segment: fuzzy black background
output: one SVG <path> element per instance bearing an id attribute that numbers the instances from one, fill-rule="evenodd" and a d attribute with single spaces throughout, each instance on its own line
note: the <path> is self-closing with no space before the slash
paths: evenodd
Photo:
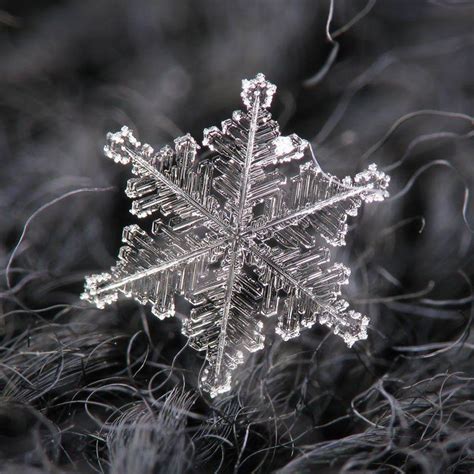
<path id="1" fill-rule="evenodd" d="M 331 25 L 333 44 L 326 35 L 330 1 L 118 0 L 3 0 L 0 5 L 0 282 L 0 473 L 108 472 L 113 473 L 250 472 L 313 473 L 359 472 L 474 473 L 474 340 L 471 335 L 474 265 L 472 240 L 474 227 L 474 155 L 472 116 L 474 103 L 474 6 L 470 0 L 335 0 Z M 197 377 L 203 358 L 185 345 L 177 320 L 158 321 L 144 308 L 126 301 L 100 311 L 79 302 L 84 274 L 107 269 L 114 262 L 123 225 L 135 222 L 122 191 L 128 171 L 101 156 L 106 132 L 128 124 L 143 140 L 159 147 L 186 131 L 200 139 L 203 127 L 218 124 L 239 106 L 240 80 L 261 71 L 279 87 L 273 110 L 285 134 L 294 132 L 311 141 L 323 170 L 342 176 L 355 173 L 375 161 L 392 176 L 390 200 L 363 210 L 340 257 L 353 269 L 345 294 L 353 306 L 372 317 L 369 338 L 350 349 L 323 327 L 315 327 L 284 345 L 278 337 L 267 337 L 266 347 L 239 369 L 233 391 L 213 401 L 197 390 Z"/>

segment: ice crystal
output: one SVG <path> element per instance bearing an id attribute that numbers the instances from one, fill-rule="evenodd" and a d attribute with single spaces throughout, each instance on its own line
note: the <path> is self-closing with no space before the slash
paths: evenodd
<path id="1" fill-rule="evenodd" d="M 347 229 L 346 218 L 356 214 L 360 203 L 383 200 L 387 195 L 388 177 L 373 165 L 353 179 L 340 180 L 323 172 L 315 162 L 308 142 L 295 135 L 280 136 L 279 127 L 268 112 L 276 87 L 259 74 L 253 80 L 244 80 L 241 95 L 246 110 L 236 112 L 218 128 L 212 127 L 204 131 L 203 145 L 212 151 L 199 158 L 200 147 L 189 134 L 176 139 L 173 147 L 166 146 L 158 151 L 136 140 L 127 126 L 116 133 L 108 134 L 105 155 L 118 163 L 131 164 L 134 177 L 128 181 L 126 193 L 133 200 L 131 212 L 139 217 L 155 215 L 150 235 L 136 225 L 125 227 L 117 264 L 108 272 L 87 277 L 83 297 L 101 308 L 117 299 L 120 294 L 133 298 L 142 304 L 151 304 L 152 313 L 161 319 L 175 315 L 175 297 L 185 298 L 191 308 L 183 324 L 183 331 L 194 349 L 206 352 L 206 365 L 201 378 L 201 386 L 213 396 L 230 389 L 232 371 L 243 361 L 246 353 L 263 349 L 263 317 L 277 316 L 276 331 L 285 340 L 298 336 L 302 328 L 318 323 L 328 326 L 350 346 L 356 341 L 367 337 L 368 318 L 348 308 L 347 302 L 340 298 L 341 286 L 347 283 L 350 271 L 342 264 L 330 264 L 329 250 L 325 244 L 343 245 Z"/>

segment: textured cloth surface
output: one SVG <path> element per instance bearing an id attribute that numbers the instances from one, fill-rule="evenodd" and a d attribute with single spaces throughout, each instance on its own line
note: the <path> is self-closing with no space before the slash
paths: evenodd
<path id="1" fill-rule="evenodd" d="M 332 23 L 333 44 L 325 36 L 330 2 L 266 0 L 258 2 L 119 0 L 5 0 L 0 6 L 0 459 L 0 472 L 109 472 L 113 473 L 250 472 L 381 472 L 468 473 L 474 471 L 472 317 L 474 263 L 472 237 L 474 226 L 472 113 L 474 106 L 473 8 L 469 2 L 444 0 L 335 1 Z M 106 133 L 125 125 L 140 132 L 140 138 L 158 148 L 188 131 L 200 141 L 203 128 L 218 124 L 239 107 L 240 79 L 253 77 L 259 71 L 280 88 L 272 112 L 286 135 L 294 132 L 312 142 L 320 167 L 339 177 L 354 175 L 373 161 L 392 176 L 388 201 L 365 208 L 347 239 L 347 247 L 333 254 L 353 270 L 345 296 L 355 309 L 370 316 L 369 339 L 351 348 L 318 324 L 288 343 L 268 334 L 265 349 L 238 368 L 232 392 L 212 400 L 197 388 L 203 356 L 187 346 L 177 319 L 158 321 L 147 309 L 125 300 L 99 311 L 79 300 L 85 274 L 109 269 L 120 245 L 121 228 L 136 221 L 122 191 L 128 172 L 101 156 Z"/>

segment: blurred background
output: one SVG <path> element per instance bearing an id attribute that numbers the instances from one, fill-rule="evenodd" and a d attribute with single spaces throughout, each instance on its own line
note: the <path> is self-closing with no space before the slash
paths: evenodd
<path id="1" fill-rule="evenodd" d="M 473 206 L 474 6 L 471 1 L 442 0 L 228 1 L 103 0 L 93 1 L 3 0 L 0 4 L 0 280 L 0 458 L 3 472 L 315 472 L 470 472 L 474 470 L 472 351 Z M 392 177 L 389 200 L 365 208 L 353 223 L 346 247 L 334 255 L 352 268 L 352 278 L 344 293 L 353 306 L 371 317 L 369 340 L 350 349 L 323 327 L 312 327 L 299 339 L 283 344 L 276 336 L 267 338 L 266 348 L 239 370 L 238 383 L 229 396 L 213 401 L 197 390 L 197 374 L 204 359 L 186 346 L 177 320 L 157 321 L 146 309 L 127 301 L 100 311 L 78 302 L 85 274 L 106 270 L 114 263 L 124 225 L 136 222 L 123 191 L 129 171 L 102 157 L 105 134 L 127 124 L 140 138 L 158 148 L 188 131 L 200 142 L 203 128 L 218 124 L 240 106 L 241 80 L 262 72 L 279 87 L 272 110 L 284 134 L 296 133 L 311 142 L 321 168 L 338 176 L 353 175 L 375 162 Z"/>

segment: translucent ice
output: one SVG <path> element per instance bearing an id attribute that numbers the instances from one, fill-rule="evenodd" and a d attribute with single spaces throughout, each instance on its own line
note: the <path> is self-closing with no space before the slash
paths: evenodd
<path id="1" fill-rule="evenodd" d="M 194 349 L 206 352 L 206 366 L 201 379 L 202 387 L 214 396 L 230 389 L 232 371 L 245 360 L 245 354 L 262 349 L 264 338 L 262 331 L 264 317 L 276 316 L 277 320 L 276 332 L 285 340 L 298 336 L 301 330 L 318 323 L 328 326 L 350 346 L 356 341 L 367 337 L 368 318 L 348 308 L 347 302 L 340 298 L 341 288 L 348 280 L 350 271 L 340 263 L 331 264 L 329 251 L 325 244 L 344 245 L 347 215 L 355 215 L 362 202 L 380 201 L 386 197 L 389 178 L 373 165 L 353 179 L 340 180 L 322 172 L 312 161 L 309 143 L 295 135 L 283 137 L 268 111 L 276 88 L 259 73 L 253 80 L 244 80 L 241 95 L 246 110 L 236 112 L 219 127 L 205 129 L 203 145 L 212 151 L 212 156 L 200 159 L 200 147 L 190 135 L 177 138 L 173 147 L 167 146 L 155 152 L 150 145 L 139 143 L 128 128 L 109 135 L 105 151 L 106 156 L 121 164 L 131 164 L 134 177 L 129 180 L 126 193 L 133 200 L 131 212 L 138 217 L 155 216 L 150 235 L 135 224 L 124 229 L 123 242 L 116 265 L 108 272 L 87 277 L 83 297 L 101 308 L 124 295 L 151 306 L 153 314 L 160 318 L 174 316 L 176 294 L 183 297 L 193 306 L 182 328 Z"/>

